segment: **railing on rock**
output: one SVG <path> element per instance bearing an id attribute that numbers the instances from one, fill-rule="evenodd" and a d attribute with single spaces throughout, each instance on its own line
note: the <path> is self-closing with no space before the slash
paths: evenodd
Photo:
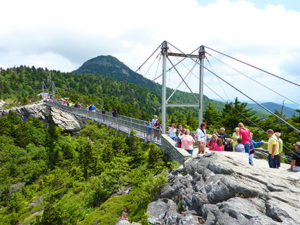
<path id="1" fill-rule="evenodd" d="M 146 125 L 146 121 L 121 115 L 117 117 L 112 116 L 107 114 L 103 114 L 99 111 L 95 110 L 96 111 L 89 111 L 84 108 L 78 108 L 73 106 L 69 107 L 58 103 L 48 101 L 44 103 L 48 106 L 56 108 L 60 110 L 74 115 L 80 117 L 84 118 L 100 123 L 117 130 L 125 133 L 130 134 L 131 130 L 135 130 L 135 135 L 143 139 L 148 142 L 152 142 L 158 145 L 161 145 L 161 139 L 160 141 L 161 134 L 161 130 L 153 128 L 151 134 L 148 129 L 150 129 Z M 154 134 L 160 138 L 158 140 L 153 138 Z"/>

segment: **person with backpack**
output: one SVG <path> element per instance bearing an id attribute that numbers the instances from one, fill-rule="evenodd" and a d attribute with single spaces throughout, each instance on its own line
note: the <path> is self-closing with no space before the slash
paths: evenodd
<path id="1" fill-rule="evenodd" d="M 204 154 L 205 152 L 207 136 L 206 132 L 206 128 L 207 126 L 205 122 L 203 122 L 202 124 L 201 122 L 200 129 L 199 127 L 196 131 L 196 133 L 198 144 L 198 154 Z"/>

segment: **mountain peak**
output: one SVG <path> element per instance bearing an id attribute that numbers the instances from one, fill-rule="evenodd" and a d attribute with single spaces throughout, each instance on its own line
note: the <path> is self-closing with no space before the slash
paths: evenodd
<path id="1" fill-rule="evenodd" d="M 135 72 L 128 67 L 118 59 L 116 57 L 109 55 L 101 55 L 88 60 L 81 65 L 78 69 L 71 73 L 90 74 L 97 74 L 107 76 L 119 81 L 125 81 L 139 85 L 159 93 L 160 90 L 157 84 Z"/>

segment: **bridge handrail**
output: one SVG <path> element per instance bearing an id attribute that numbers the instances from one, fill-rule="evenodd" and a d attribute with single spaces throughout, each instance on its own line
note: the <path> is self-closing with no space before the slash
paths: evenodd
<path id="1" fill-rule="evenodd" d="M 46 100 L 45 104 L 51 107 L 54 107 L 67 112 L 72 113 L 78 116 L 82 116 L 88 119 L 94 120 L 100 122 L 104 122 L 104 121 L 109 125 L 115 126 L 116 129 L 119 129 L 120 125 L 122 126 L 122 125 L 127 128 L 126 132 L 129 133 L 131 129 L 132 130 L 143 132 L 139 136 L 147 140 L 149 139 L 147 135 L 148 135 L 148 129 L 149 129 L 146 125 L 146 121 L 141 120 L 125 116 L 115 117 L 106 114 L 102 114 L 102 112 L 98 111 L 88 111 L 87 109 L 81 108 L 77 108 L 73 106 L 66 106 L 59 103 L 51 102 Z M 159 136 L 161 133 L 161 129 L 151 128 L 153 132 L 159 132 Z M 160 143 L 160 141 L 156 141 L 152 140 L 153 142 Z M 137 121 L 141 123 L 134 122 Z"/>

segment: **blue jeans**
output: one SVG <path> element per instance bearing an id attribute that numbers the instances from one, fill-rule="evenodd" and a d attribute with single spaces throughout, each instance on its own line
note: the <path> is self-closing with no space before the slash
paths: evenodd
<path id="1" fill-rule="evenodd" d="M 188 152 L 188 153 L 192 155 L 193 154 L 193 150 L 184 149 Z"/>
<path id="2" fill-rule="evenodd" d="M 251 158 L 255 155 L 253 154 L 249 154 L 249 164 L 253 165 L 253 158 Z"/>
<path id="3" fill-rule="evenodd" d="M 176 136 L 172 136 L 174 137 L 169 137 L 172 139 L 176 142 L 178 139 L 178 137 Z"/>
<path id="4" fill-rule="evenodd" d="M 278 155 L 274 155 L 274 157 L 272 160 L 271 154 L 269 154 L 268 159 L 269 167 L 272 168 L 277 168 L 277 159 Z"/>
<path id="5" fill-rule="evenodd" d="M 243 144 L 245 149 L 245 152 L 249 154 L 250 150 L 250 144 Z"/>

